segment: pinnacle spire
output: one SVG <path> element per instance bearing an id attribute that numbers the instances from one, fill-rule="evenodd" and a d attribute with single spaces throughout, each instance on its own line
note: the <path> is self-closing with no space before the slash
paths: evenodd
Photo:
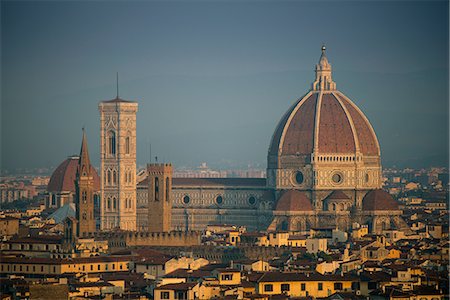
<path id="1" fill-rule="evenodd" d="M 84 127 L 82 129 L 83 134 L 82 137 L 82 143 L 80 153 L 79 165 L 78 167 L 79 173 L 83 174 L 84 173 L 89 174 L 90 172 L 90 162 L 88 150 L 87 140 Z"/>
<path id="2" fill-rule="evenodd" d="M 328 91 L 336 89 L 336 85 L 332 78 L 332 70 L 331 66 L 328 61 L 326 54 L 326 48 L 323 44 L 321 50 L 321 55 L 318 63 L 315 68 L 316 76 L 315 80 L 312 85 L 312 90 L 317 91 L 321 90 L 324 91 L 324 90 Z"/>

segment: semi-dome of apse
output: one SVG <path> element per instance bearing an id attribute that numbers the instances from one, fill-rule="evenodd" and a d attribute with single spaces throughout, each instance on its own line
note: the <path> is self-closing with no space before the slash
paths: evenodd
<path id="1" fill-rule="evenodd" d="M 313 211 L 313 208 L 311 202 L 305 194 L 306 193 L 295 190 L 290 190 L 284 192 L 279 199 L 275 211 L 287 211 L 291 212 L 308 211 Z"/>

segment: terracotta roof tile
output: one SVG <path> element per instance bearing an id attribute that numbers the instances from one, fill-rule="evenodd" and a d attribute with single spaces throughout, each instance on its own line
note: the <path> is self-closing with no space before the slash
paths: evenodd
<path id="1" fill-rule="evenodd" d="M 79 158 L 78 156 L 71 156 L 62 162 L 55 170 L 52 174 L 47 187 L 47 191 L 52 192 L 75 192 L 75 184 L 77 168 L 78 168 Z M 91 174 L 93 174 L 94 182 L 94 190 L 99 192 L 100 188 L 100 179 L 95 168 L 91 166 Z"/>
<path id="2" fill-rule="evenodd" d="M 328 200 L 348 200 L 350 199 L 345 193 L 340 190 L 335 190 L 327 197 L 325 198 Z"/>
<path id="3" fill-rule="evenodd" d="M 313 94 L 307 99 L 302 104 L 293 117 L 290 123 L 283 126 L 281 133 L 285 126 L 288 126 L 282 147 L 282 154 L 288 155 L 303 154 L 311 154 L 314 146 L 314 131 L 316 110 L 317 94 Z M 278 151 L 278 142 L 274 146 Z"/>
<path id="4" fill-rule="evenodd" d="M 348 119 L 340 104 L 334 96 L 330 94 L 324 94 L 322 98 L 320 113 L 318 148 L 320 153 L 355 153 L 355 143 L 352 130 Z"/>
<path id="5" fill-rule="evenodd" d="M 313 211 L 313 209 L 310 201 L 304 193 L 296 190 L 290 190 L 283 193 L 279 199 L 276 207 L 276 211 Z"/>
<path id="6" fill-rule="evenodd" d="M 390 194 L 385 191 L 380 189 L 376 189 L 369 192 L 365 195 L 362 201 L 362 206 L 363 210 L 367 211 L 386 210 L 397 210 L 399 209 L 397 201 L 394 200 Z"/>
<path id="7" fill-rule="evenodd" d="M 278 124 L 271 141 L 269 151 L 269 155 L 308 155 L 313 152 L 314 144 L 315 125 L 316 119 L 320 115 L 318 126 L 318 153 L 335 154 L 347 154 L 356 152 L 356 142 L 351 125 L 351 119 L 355 129 L 359 147 L 361 152 L 366 155 L 379 155 L 379 145 L 376 137 L 373 133 L 370 125 L 363 114 L 357 109 L 355 105 L 344 97 L 342 93 L 337 92 L 323 94 L 319 111 L 317 108 L 318 93 L 314 93 L 297 101 L 286 113 Z M 281 153 L 278 153 L 281 142 Z M 282 138 L 285 131 L 284 139 Z"/>
<path id="8" fill-rule="evenodd" d="M 379 151 L 378 150 L 379 146 L 376 138 L 372 132 L 370 127 L 371 125 L 366 122 L 361 114 L 355 109 L 353 105 L 348 102 L 345 98 L 340 95 L 341 100 L 345 105 L 353 121 L 356 131 L 359 142 L 360 151 L 364 154 L 369 155 L 378 155 Z"/>

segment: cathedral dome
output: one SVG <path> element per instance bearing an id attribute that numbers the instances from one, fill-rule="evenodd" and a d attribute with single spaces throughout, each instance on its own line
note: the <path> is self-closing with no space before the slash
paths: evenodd
<path id="1" fill-rule="evenodd" d="M 380 211 L 380 210 L 384 211 L 399 210 L 398 204 L 392 197 L 390 194 L 385 191 L 380 189 L 376 189 L 369 192 L 365 195 L 362 201 L 362 207 L 363 211 Z"/>
<path id="2" fill-rule="evenodd" d="M 296 190 L 290 190 L 283 193 L 279 199 L 275 211 L 288 211 L 292 212 L 297 211 L 313 211 L 313 209 L 310 201 L 304 193 Z"/>
<path id="3" fill-rule="evenodd" d="M 273 135 L 269 150 L 269 156 L 281 156 L 323 154 L 360 154 L 368 156 L 380 156 L 380 148 L 374 131 L 368 120 L 358 107 L 347 97 L 336 89 L 336 85 L 331 78 L 331 67 L 325 54 L 325 50 L 323 46 L 320 60 L 316 67 L 316 79 L 312 86 L 311 91 L 301 98 L 288 110 L 279 123 Z"/>
<path id="4" fill-rule="evenodd" d="M 70 156 L 59 165 L 52 174 L 47 187 L 47 192 L 75 192 L 75 186 L 76 174 L 79 161 L 79 156 Z M 91 169 L 94 179 L 94 190 L 99 192 L 100 188 L 100 179 L 95 169 L 91 165 Z"/>

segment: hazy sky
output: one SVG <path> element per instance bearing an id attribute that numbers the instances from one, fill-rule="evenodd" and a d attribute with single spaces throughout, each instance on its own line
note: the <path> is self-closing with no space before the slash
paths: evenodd
<path id="1" fill-rule="evenodd" d="M 152 146 L 153 155 L 179 166 L 194 166 L 204 161 L 215 167 L 243 166 L 250 164 L 265 167 L 268 146 L 277 122 L 295 100 L 307 92 L 314 77 L 314 67 L 319 58 L 321 45 L 325 42 L 337 87 L 358 105 L 370 120 L 378 136 L 384 165 L 401 164 L 419 165 L 448 163 L 448 97 L 449 9 L 447 1 L 364 1 L 360 2 L 342 1 L 114 1 L 32 1 L 1 1 L 1 168 L 45 167 L 56 166 L 69 155 L 79 153 L 82 126 L 86 127 L 91 158 L 95 165 L 99 165 L 99 124 L 98 101 L 115 98 L 115 75 L 120 72 L 120 94 L 121 98 L 139 101 L 137 129 L 138 164 L 149 161 L 149 140 Z"/>

